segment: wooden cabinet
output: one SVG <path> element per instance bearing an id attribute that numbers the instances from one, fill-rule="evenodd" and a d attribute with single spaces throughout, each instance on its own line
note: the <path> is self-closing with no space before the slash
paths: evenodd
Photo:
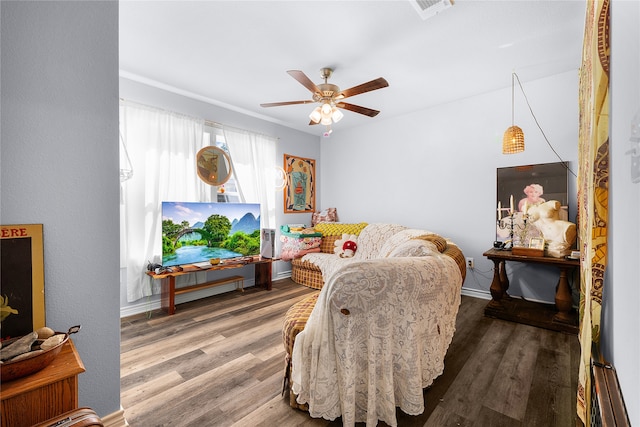
<path id="1" fill-rule="evenodd" d="M 29 426 L 49 419 L 74 409 L 78 408 L 78 375 L 86 370 L 71 339 L 69 339 L 53 362 L 42 370 L 31 375 L 1 384 L 1 427 L 16 427 Z"/>

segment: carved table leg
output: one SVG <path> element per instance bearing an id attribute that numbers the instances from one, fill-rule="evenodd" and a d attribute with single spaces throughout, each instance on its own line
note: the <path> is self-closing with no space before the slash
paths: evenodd
<path id="1" fill-rule="evenodd" d="M 571 289 L 568 282 L 567 273 L 568 268 L 564 267 L 560 267 L 560 276 L 556 291 L 555 299 L 555 303 L 558 313 L 554 316 L 554 320 L 570 323 L 573 323 L 573 318 L 570 314 L 572 307 L 572 300 Z"/>
<path id="2" fill-rule="evenodd" d="M 169 276 L 161 279 L 161 305 L 162 309 L 166 311 L 169 315 L 173 315 L 175 312 L 175 276 Z"/>
<path id="3" fill-rule="evenodd" d="M 509 281 L 508 277 L 506 273 L 506 261 L 503 260 L 500 265 L 500 270 L 499 275 L 502 292 L 503 292 L 502 297 L 503 299 L 510 298 L 507 292 L 509 288 Z"/>
<path id="4" fill-rule="evenodd" d="M 489 304 L 489 306 L 494 307 L 500 307 L 501 303 L 500 302 L 506 292 L 506 288 L 503 287 L 505 283 L 508 288 L 508 280 L 504 271 L 504 261 L 497 259 L 491 259 L 494 263 L 494 274 L 490 288 L 492 299 Z"/>

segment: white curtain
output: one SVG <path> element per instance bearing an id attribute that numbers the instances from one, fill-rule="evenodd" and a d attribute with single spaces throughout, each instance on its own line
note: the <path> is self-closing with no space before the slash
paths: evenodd
<path id="1" fill-rule="evenodd" d="M 203 145 L 203 120 L 182 115 L 126 101 L 120 101 L 120 127 L 134 171 L 132 178 L 122 184 L 122 202 L 121 248 L 124 252 L 127 288 L 127 301 L 131 302 L 152 294 L 151 281 L 145 274 L 147 262 L 161 262 L 161 201 L 182 201 L 203 202 L 212 201 L 215 194 L 210 187 L 198 178 L 195 167 L 195 155 Z"/>
<path id="2" fill-rule="evenodd" d="M 275 169 L 276 162 L 275 155 L 277 138 L 253 133 L 243 130 L 224 127 L 224 137 L 230 153 L 235 174 L 242 200 L 248 203 L 261 203 L 261 228 L 275 228 Z"/>

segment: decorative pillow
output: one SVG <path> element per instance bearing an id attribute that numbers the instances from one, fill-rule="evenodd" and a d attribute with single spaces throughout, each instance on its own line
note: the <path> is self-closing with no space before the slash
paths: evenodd
<path id="1" fill-rule="evenodd" d="M 293 237 L 285 235 L 281 235 L 280 240 L 282 243 L 280 258 L 285 261 L 300 257 L 301 257 L 307 253 L 314 252 L 320 252 L 320 247 L 322 238 L 317 236 L 303 237 Z"/>
<path id="2" fill-rule="evenodd" d="M 322 222 L 315 225 L 314 228 L 316 231 L 322 233 L 323 236 L 331 236 L 336 235 L 349 234 L 358 236 L 363 229 L 367 226 L 367 223 L 336 223 Z"/>
<path id="3" fill-rule="evenodd" d="M 329 208 L 320 212 L 316 212 L 312 213 L 312 218 L 311 225 L 314 226 L 321 222 L 337 222 L 337 208 Z"/>
<path id="4" fill-rule="evenodd" d="M 357 236 L 355 235 L 343 234 L 341 239 L 336 240 L 335 243 L 334 253 L 343 258 L 350 258 L 354 256 L 357 249 Z"/>
<path id="5" fill-rule="evenodd" d="M 438 252 L 436 245 L 433 243 L 425 240 L 417 239 L 412 239 L 399 245 L 389 253 L 388 257 L 419 257 L 432 255 Z"/>
<path id="6" fill-rule="evenodd" d="M 334 254 L 335 242 L 337 240 L 341 239 L 341 235 L 334 235 L 330 236 L 322 236 L 322 240 L 320 248 L 323 253 Z"/>

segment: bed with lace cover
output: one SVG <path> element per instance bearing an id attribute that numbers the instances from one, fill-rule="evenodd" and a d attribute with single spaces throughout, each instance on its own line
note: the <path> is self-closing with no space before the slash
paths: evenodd
<path id="1" fill-rule="evenodd" d="M 367 426 L 376 426 L 379 419 L 391 426 L 396 426 L 396 406 L 412 416 L 424 412 L 423 388 L 429 386 L 444 370 L 444 358 L 455 331 L 455 321 L 460 302 L 460 290 L 463 278 L 460 267 L 452 257 L 443 254 L 432 247 L 430 242 L 404 236 L 405 253 L 389 253 L 386 257 L 374 259 L 357 259 L 343 265 L 333 265 L 304 328 L 295 338 L 292 355 L 291 388 L 299 403 L 307 406 L 311 416 L 332 420 L 341 416 L 345 426 L 351 426 L 358 422 L 366 422 Z M 366 246 L 370 244 L 382 249 L 384 242 L 358 242 Z"/>

